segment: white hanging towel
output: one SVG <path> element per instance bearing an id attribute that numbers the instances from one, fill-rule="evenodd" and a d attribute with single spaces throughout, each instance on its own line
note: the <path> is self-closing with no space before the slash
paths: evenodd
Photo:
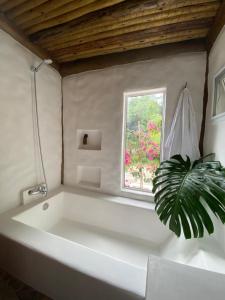
<path id="1" fill-rule="evenodd" d="M 172 156 L 176 154 L 181 154 L 184 159 L 188 155 L 192 161 L 200 158 L 199 145 L 199 137 L 197 128 L 197 124 L 196 115 L 194 110 L 192 98 L 190 92 L 186 86 L 181 93 L 171 126 L 170 131 L 164 146 L 163 159 L 168 159 Z"/>

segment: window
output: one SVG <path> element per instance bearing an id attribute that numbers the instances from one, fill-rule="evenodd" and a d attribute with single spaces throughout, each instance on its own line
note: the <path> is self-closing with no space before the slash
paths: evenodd
<path id="1" fill-rule="evenodd" d="M 158 89 L 136 93 L 126 93 L 124 96 L 124 120 L 123 143 L 122 184 L 122 189 L 131 190 L 138 192 L 151 193 L 152 187 L 152 181 L 155 172 L 160 163 L 160 159 L 163 121 L 164 102 L 166 95 L 166 89 Z"/>

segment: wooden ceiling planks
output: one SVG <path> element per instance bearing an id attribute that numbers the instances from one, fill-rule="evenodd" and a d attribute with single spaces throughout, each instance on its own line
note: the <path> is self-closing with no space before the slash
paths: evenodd
<path id="1" fill-rule="evenodd" d="M 183 1 L 172 6 L 169 6 L 163 9 L 146 7 L 146 5 L 130 8 L 129 14 L 124 15 L 123 10 L 113 10 L 106 14 L 99 14 L 95 17 L 89 16 L 88 18 L 84 18 L 80 24 L 74 24 L 71 22 L 61 28 L 53 28 L 32 36 L 32 40 L 36 43 L 47 46 L 56 44 L 64 45 L 65 42 L 78 40 L 77 39 L 104 32 L 111 31 L 115 29 L 122 29 L 133 25 L 137 25 L 141 23 L 149 23 L 149 26 L 154 20 L 159 20 L 163 23 L 164 19 L 180 16 L 181 18 L 187 14 L 192 15 L 194 20 L 197 13 L 201 14 L 205 12 L 207 17 L 207 13 L 215 15 L 219 5 L 218 1 L 212 1 L 197 5 L 184 6 L 187 1 Z M 150 1 L 143 1 L 143 4 Z M 120 7 L 125 7 L 125 5 L 120 5 Z"/>
<path id="2" fill-rule="evenodd" d="M 0 8 L 1 12 L 5 12 L 9 11 L 9 10 L 14 8 L 17 7 L 27 1 L 25 0 L 10 0 L 12 1 L 7 0 L 9 1 L 4 1 L 4 3 L 2 3 Z"/>
<path id="3" fill-rule="evenodd" d="M 205 10 L 193 8 L 193 12 L 182 10 L 172 10 L 169 12 L 163 14 L 147 15 L 146 17 L 142 17 L 131 19 L 124 23 L 119 21 L 104 27 L 99 26 L 90 28 L 88 31 L 77 31 L 72 34 L 66 35 L 60 38 L 43 43 L 38 43 L 43 46 L 50 51 L 52 51 L 86 43 L 88 42 L 100 40 L 105 38 L 117 36 L 135 32 L 143 31 L 143 30 L 162 26 L 171 24 L 175 24 L 186 21 L 191 21 L 204 19 L 213 18 L 218 7 L 214 5 L 214 9 Z"/>
<path id="4" fill-rule="evenodd" d="M 83 59 L 88 58 L 94 58 L 102 55 L 106 55 L 114 53 L 121 53 L 126 52 L 130 50 L 135 50 L 143 48 L 168 44 L 190 40 L 200 39 L 204 37 L 207 33 L 206 29 L 202 30 L 193 30 L 189 32 L 183 31 L 176 34 L 170 34 L 165 38 L 166 37 L 161 37 L 160 39 L 156 37 L 147 39 L 142 42 L 143 43 L 138 42 L 131 44 L 133 45 L 126 44 L 126 45 L 122 47 L 103 49 L 99 52 L 97 56 L 95 51 L 85 51 L 81 54 L 80 55 L 76 55 L 76 60 L 74 60 L 74 56 L 72 55 L 59 58 L 58 59 L 59 64 L 61 65 L 67 62 L 72 62 L 76 61 L 78 62 Z"/>
<path id="5" fill-rule="evenodd" d="M 207 35 L 208 29 L 203 28 L 203 29 L 182 30 L 175 33 L 168 32 L 163 34 L 155 34 L 150 37 L 143 38 L 140 42 L 140 40 L 127 41 L 119 44 L 115 44 L 103 47 L 96 47 L 92 49 L 85 49 L 80 52 L 61 52 L 56 54 L 58 55 L 53 55 L 59 63 L 64 62 L 78 60 L 84 58 L 96 56 L 100 55 L 113 53 L 148 47 L 155 45 L 165 44 L 174 42 L 201 38 Z"/>
<path id="6" fill-rule="evenodd" d="M 173 10 L 174 11 L 180 8 L 183 9 L 191 7 L 198 9 L 202 5 L 207 4 L 205 5 L 215 4 L 217 9 L 219 5 L 219 1 L 215 0 L 199 0 L 189 1 L 191 0 L 177 1 L 176 3 L 162 7 L 156 6 L 156 1 L 148 0 L 133 0 L 127 1 L 112 7 L 109 9 L 103 9 L 93 13 L 87 15 L 82 18 L 79 18 L 80 22 L 78 24 L 77 20 L 69 22 L 64 25 L 57 27 L 50 28 L 35 34 L 31 35 L 32 40 L 38 42 L 45 42 L 52 41 L 61 37 L 69 35 L 74 33 L 75 35 L 80 31 L 88 31 L 95 27 L 99 27 L 104 31 L 105 26 L 109 26 L 117 23 L 118 22 L 123 22 L 125 23 L 132 19 L 140 17 L 144 18 L 147 15 L 156 14 L 160 17 L 162 13 Z M 210 9 L 214 9 L 212 5 Z"/>
<path id="7" fill-rule="evenodd" d="M 7 16 L 7 17 L 11 19 L 14 18 L 15 22 L 17 17 L 17 16 L 21 16 L 25 15 L 23 14 L 28 12 L 29 16 L 30 14 L 30 12 L 41 5 L 42 4 L 47 2 L 49 0 L 31 0 L 33 1 L 24 2 L 20 5 L 13 8 L 8 11 Z"/>
<path id="8" fill-rule="evenodd" d="M 0 5 L 2 5 L 8 1 L 9 0 L 0 0 Z"/>
<path id="9" fill-rule="evenodd" d="M 62 63 L 81 60 L 104 55 L 104 57 L 111 54 L 130 51 L 158 45 L 167 44 L 191 40 L 206 39 L 212 44 L 225 21 L 225 0 L 119 0 L 0 0 L 0 11 L 3 15 L 5 21 L 11 24 L 31 43 L 33 48 L 37 47 L 38 51 L 49 54 L 56 62 Z"/>
<path id="10" fill-rule="evenodd" d="M 95 11 L 102 9 L 106 7 L 109 7 L 118 3 L 125 1 L 126 0 L 107 0 L 101 1 L 97 0 L 97 1 L 92 2 L 77 9 L 71 10 L 68 12 L 61 15 L 55 16 L 57 17 L 52 17 L 48 19 L 47 15 L 47 20 L 42 22 L 42 21 L 35 24 L 36 20 L 31 20 L 31 23 L 25 25 L 22 25 L 22 29 L 28 34 L 31 34 L 47 28 L 59 25 L 70 21 L 92 12 Z M 82 0 L 81 3 L 83 2 Z"/>
<path id="11" fill-rule="evenodd" d="M 59 0 L 56 2 L 48 2 L 31 11 L 24 12 L 23 14 L 16 16 L 18 17 L 13 20 L 19 25 L 21 25 L 21 28 L 27 28 L 29 27 L 48 20 L 65 14 L 71 11 L 78 9 L 96 1 L 97 0 L 80 0 L 75 2 L 72 0 Z"/>

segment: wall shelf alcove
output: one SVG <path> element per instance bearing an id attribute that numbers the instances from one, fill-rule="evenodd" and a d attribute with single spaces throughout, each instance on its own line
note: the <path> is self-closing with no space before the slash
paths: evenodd
<path id="1" fill-rule="evenodd" d="M 101 184 L 101 168 L 97 167 L 81 166 L 81 165 L 77 167 L 77 184 L 84 187 L 95 188 L 100 188 Z"/>
<path id="2" fill-rule="evenodd" d="M 77 132 L 77 141 L 78 149 L 81 150 L 101 150 L 102 136 L 102 134 L 100 130 L 94 130 L 78 129 Z"/>

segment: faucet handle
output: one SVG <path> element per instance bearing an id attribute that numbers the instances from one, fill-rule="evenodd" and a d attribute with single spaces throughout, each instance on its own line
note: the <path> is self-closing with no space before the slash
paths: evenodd
<path id="1" fill-rule="evenodd" d="M 31 195 L 36 195 L 40 194 L 44 196 L 48 195 L 47 194 L 48 188 L 47 190 L 47 185 L 48 184 L 45 183 L 41 184 L 37 186 L 36 186 L 28 191 L 28 194 Z"/>

